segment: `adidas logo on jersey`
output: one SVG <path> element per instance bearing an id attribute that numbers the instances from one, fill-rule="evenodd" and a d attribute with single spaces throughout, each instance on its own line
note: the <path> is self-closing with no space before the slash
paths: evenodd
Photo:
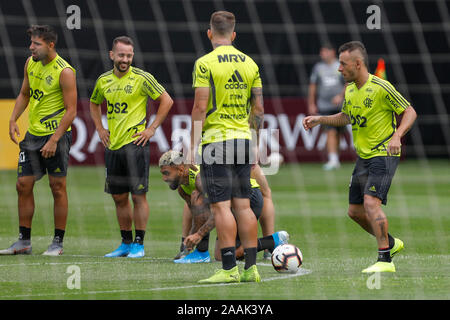
<path id="1" fill-rule="evenodd" d="M 247 84 L 245 83 L 244 82 L 238 70 L 235 70 L 225 86 L 225 89 L 247 89 Z"/>

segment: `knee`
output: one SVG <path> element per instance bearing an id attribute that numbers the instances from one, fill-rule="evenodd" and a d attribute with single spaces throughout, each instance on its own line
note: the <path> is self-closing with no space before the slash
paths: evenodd
<path id="1" fill-rule="evenodd" d="M 145 193 L 144 195 L 138 195 L 132 194 L 131 198 L 132 198 L 133 203 L 136 207 L 136 205 L 141 205 L 145 203 L 146 201 Z"/>
<path id="2" fill-rule="evenodd" d="M 18 180 L 16 183 L 16 189 L 19 195 L 20 194 L 28 194 L 31 192 L 32 192 L 33 185 L 24 181 L 20 179 L 18 179 Z"/>
<path id="3" fill-rule="evenodd" d="M 61 181 L 51 181 L 49 185 L 50 185 L 51 190 L 54 197 L 58 197 L 64 195 L 66 191 L 66 186 L 65 182 Z"/>
<path id="4" fill-rule="evenodd" d="M 128 193 L 124 193 L 126 194 L 116 194 L 112 195 L 112 197 L 115 203 L 116 207 L 123 207 L 127 206 L 129 201 L 128 197 Z"/>
<path id="5" fill-rule="evenodd" d="M 348 211 L 348 215 L 352 220 L 356 220 L 363 214 L 365 214 L 365 211 L 363 205 L 350 205 Z"/>
<path id="6" fill-rule="evenodd" d="M 378 199 L 378 198 L 371 196 L 365 195 L 364 200 L 364 207 L 365 211 L 369 214 L 371 214 L 375 212 L 380 208 L 381 204 L 381 200 Z"/>

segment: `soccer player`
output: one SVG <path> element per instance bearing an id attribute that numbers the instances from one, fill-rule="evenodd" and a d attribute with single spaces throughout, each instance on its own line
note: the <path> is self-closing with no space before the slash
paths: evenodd
<path id="1" fill-rule="evenodd" d="M 303 127 L 308 130 L 319 124 L 337 126 L 352 125 L 353 139 L 358 158 L 352 175 L 349 190 L 349 204 L 348 215 L 366 231 L 375 236 L 378 246 L 378 261 L 362 271 L 363 273 L 382 272 L 395 272 L 395 267 L 391 258 L 405 247 L 401 239 L 393 238 L 388 232 L 388 221 L 380 204 L 387 204 L 387 194 L 400 159 L 401 147 L 401 138 L 406 134 L 413 124 L 417 116 L 415 110 L 405 98 L 388 82 L 368 73 L 368 56 L 364 45 L 358 41 L 352 41 L 342 45 L 339 49 L 339 70 L 348 84 L 346 88 L 342 111 L 334 115 L 324 116 L 309 116 L 303 119 Z M 397 128 L 396 115 L 402 114 L 402 119 L 400 124 Z"/>
<path id="2" fill-rule="evenodd" d="M 263 237 L 274 235 L 275 210 L 272 198 L 271 191 L 266 178 L 260 166 L 255 164 L 251 169 L 251 184 L 253 188 L 258 188 L 258 192 L 261 192 L 263 203 L 262 209 L 258 221 L 261 227 Z M 183 210 L 182 221 L 182 235 L 181 239 L 180 250 L 175 257 L 174 260 L 180 259 L 188 254 L 189 252 L 184 244 L 185 239 L 189 234 L 191 230 L 192 220 L 192 215 L 188 207 L 186 205 Z M 264 259 L 271 259 L 271 248 L 264 249 Z M 255 192 L 252 188 L 252 196 Z M 251 197 L 251 206 L 253 211 L 252 201 Z M 218 261 L 220 259 L 216 257 Z"/>
<path id="3" fill-rule="evenodd" d="M 202 185 L 213 212 L 218 236 L 221 246 L 222 268 L 209 278 L 200 280 L 200 283 L 247 282 L 260 282 L 260 276 L 256 266 L 257 244 L 257 221 L 250 207 L 250 142 L 252 138 L 251 127 L 258 134 L 262 124 L 264 111 L 262 97 L 262 85 L 258 66 L 250 57 L 233 47 L 232 43 L 236 36 L 234 31 L 235 19 L 233 12 L 217 11 L 212 14 L 210 20 L 210 29 L 206 32 L 214 50 L 199 58 L 195 63 L 193 74 L 193 85 L 195 92 L 192 113 L 191 149 L 191 159 L 197 154 L 195 151 L 200 139 L 202 151 L 201 172 Z M 245 252 L 245 263 L 244 270 L 241 275 L 236 264 L 235 241 L 238 232 Z M 198 127 L 202 128 L 201 139 L 198 135 Z"/>
<path id="4" fill-rule="evenodd" d="M 105 148 L 106 179 L 105 192 L 111 194 L 114 201 L 122 239 L 120 246 L 112 252 L 105 255 L 105 257 L 119 257 L 140 258 L 145 255 L 144 244 L 144 239 L 149 213 L 147 198 L 150 154 L 149 141 L 166 117 L 173 103 L 170 96 L 151 74 L 135 67 L 131 66 L 134 54 L 134 47 L 132 39 L 126 36 L 120 36 L 113 40 L 112 49 L 109 54 L 114 66 L 112 70 L 106 72 L 99 76 L 90 100 L 90 111 L 99 136 Z M 146 123 L 148 97 L 159 102 L 159 106 L 154 120 L 147 128 Z M 105 99 L 107 103 L 107 114 L 108 130 L 103 127 L 101 118 L 102 114 L 100 106 Z M 134 221 L 135 237 L 133 242 L 132 227 Z M 129 199 L 130 192 L 133 204 L 132 208 Z"/>
<path id="5" fill-rule="evenodd" d="M 57 34 L 52 27 L 45 25 L 33 25 L 26 31 L 31 39 L 30 50 L 32 55 L 26 61 L 24 69 L 24 79 L 9 122 L 9 134 L 12 141 L 17 144 L 16 134 L 20 137 L 19 129 L 16 122 L 28 106 L 29 113 L 29 127 L 24 139 L 19 144 L 20 149 L 18 165 L 18 177 L 16 187 L 18 195 L 19 239 L 10 248 L 0 251 L 0 254 L 32 254 L 31 237 L 31 229 L 35 206 L 33 191 L 35 182 L 48 173 L 50 187 L 54 201 L 54 221 L 55 227 L 53 240 L 43 255 L 56 256 L 63 254 L 63 242 L 68 212 L 68 201 L 66 189 L 66 179 L 71 141 L 71 124 L 77 114 L 77 91 L 75 69 L 56 53 Z"/>
<path id="6" fill-rule="evenodd" d="M 185 256 L 181 256 L 174 260 L 175 263 L 195 263 L 210 262 L 210 258 L 208 250 L 209 238 L 209 233 L 215 226 L 213 213 L 212 215 L 208 202 L 205 198 L 200 177 L 200 167 L 193 165 L 187 165 L 183 163 L 183 154 L 177 151 L 169 150 L 160 157 L 159 165 L 163 180 L 167 183 L 172 190 L 177 190 L 180 196 L 186 201 L 183 210 L 183 229 L 190 227 L 183 242 L 187 252 L 191 250 L 196 246 L 195 250 Z M 262 181 L 260 171 L 252 170 L 256 174 L 255 179 L 251 179 L 252 190 L 250 197 L 251 208 L 257 220 L 261 216 L 264 203 L 263 196 L 258 183 Z M 272 250 L 279 245 L 288 243 L 289 235 L 286 231 L 280 231 L 263 238 L 258 239 L 257 251 L 268 250 Z M 238 237 L 236 240 L 236 258 L 242 258 L 245 254 Z M 221 261 L 220 246 L 220 241 L 216 241 L 215 259 Z"/>
<path id="7" fill-rule="evenodd" d="M 345 90 L 343 77 L 338 73 L 339 62 L 336 58 L 336 53 L 334 47 L 330 44 L 323 44 L 320 50 L 320 55 L 321 61 L 314 65 L 310 79 L 308 95 L 308 111 L 310 115 L 320 114 L 323 115 L 331 115 L 340 111 L 340 107 L 342 103 Z M 332 170 L 340 167 L 339 154 L 339 137 L 346 127 L 321 126 L 326 130 L 327 138 L 326 146 L 328 157 L 328 162 L 323 166 L 324 170 Z"/>

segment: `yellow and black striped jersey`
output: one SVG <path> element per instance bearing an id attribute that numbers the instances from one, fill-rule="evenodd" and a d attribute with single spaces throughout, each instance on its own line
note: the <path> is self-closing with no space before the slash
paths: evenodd
<path id="1" fill-rule="evenodd" d="M 131 137 L 136 133 L 143 131 L 146 127 L 147 104 L 149 96 L 154 100 L 158 99 L 165 90 L 151 74 L 140 69 L 130 66 L 129 71 L 119 79 L 112 70 L 104 73 L 98 77 L 92 94 L 90 100 L 92 103 L 100 105 L 106 98 L 107 106 L 107 112 L 108 128 L 110 132 L 110 150 L 116 150 L 136 139 Z"/>
<path id="2" fill-rule="evenodd" d="M 248 120 L 249 121 L 251 89 L 257 87 L 262 87 L 262 84 L 257 64 L 248 56 L 235 48 L 231 45 L 224 45 L 218 47 L 211 52 L 197 59 L 194 67 L 193 76 L 193 88 L 208 87 L 210 91 L 206 117 L 203 127 L 202 144 L 223 141 L 233 139 L 247 139 L 251 140 L 251 135 Z"/>
<path id="3" fill-rule="evenodd" d="M 386 148 L 395 131 L 397 126 L 395 114 L 401 114 L 411 104 L 387 81 L 379 78 L 369 73 L 369 79 L 362 87 L 358 89 L 355 83 L 350 83 L 346 88 L 342 111 L 350 117 L 352 127 L 354 147 L 359 157 L 366 159 L 378 156 L 387 156 Z"/>
<path id="4" fill-rule="evenodd" d="M 75 72 L 74 68 L 58 55 L 54 59 L 45 65 L 40 61 L 33 61 L 33 59 L 29 59 L 27 67 L 27 72 L 30 89 L 29 112 L 29 126 L 28 131 L 35 136 L 43 136 L 53 134 L 58 127 L 60 122 L 66 111 L 59 79 L 61 73 L 64 69 L 69 68 Z M 71 130 L 70 126 L 67 131 Z"/>

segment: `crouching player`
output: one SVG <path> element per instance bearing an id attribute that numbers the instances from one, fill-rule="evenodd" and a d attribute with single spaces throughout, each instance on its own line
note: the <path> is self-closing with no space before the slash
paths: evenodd
<path id="1" fill-rule="evenodd" d="M 163 154 L 159 161 L 160 171 L 164 180 L 172 190 L 177 190 L 179 194 L 186 202 L 183 209 L 183 227 L 191 225 L 189 234 L 184 240 L 185 251 L 182 247 L 180 254 L 175 257 L 174 263 L 193 263 L 210 262 L 210 257 L 208 249 L 209 241 L 209 232 L 215 227 L 214 218 L 206 198 L 204 197 L 200 174 L 200 168 L 194 165 L 183 164 L 183 153 L 171 150 Z M 289 234 L 285 231 L 280 231 L 271 235 L 258 239 L 257 251 L 268 250 L 272 250 L 279 245 L 287 243 L 289 239 Z M 252 185 L 252 192 L 250 200 L 251 208 L 257 219 L 260 217 L 263 207 L 263 197 L 256 179 L 251 179 Z M 239 238 L 236 238 L 236 259 L 244 258 L 244 249 L 240 244 Z M 219 241 L 217 239 L 215 250 L 215 259 L 219 261 L 221 260 Z M 196 246 L 194 251 L 186 255 L 182 254 L 182 251 L 188 252 L 192 250 Z"/>

